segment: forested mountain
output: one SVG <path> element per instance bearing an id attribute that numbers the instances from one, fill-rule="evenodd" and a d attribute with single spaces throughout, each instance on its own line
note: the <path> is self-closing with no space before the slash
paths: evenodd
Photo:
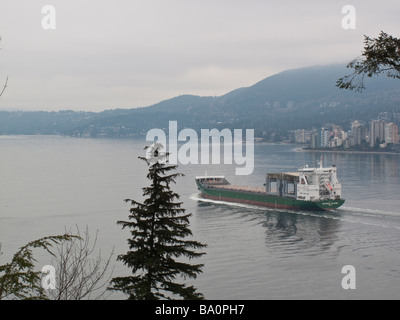
<path id="1" fill-rule="evenodd" d="M 267 138 L 286 135 L 287 130 L 303 128 L 308 129 L 320 127 L 327 123 L 334 123 L 348 128 L 353 119 L 368 121 L 376 117 L 381 112 L 400 112 L 400 81 L 383 77 L 367 79 L 366 90 L 361 93 L 338 89 L 335 85 L 338 78 L 351 72 L 342 65 L 329 65 L 327 66 L 316 66 L 285 71 L 267 78 L 249 87 L 237 89 L 219 97 L 204 97 L 189 95 L 182 95 L 144 108 L 107 110 L 99 113 L 66 111 L 54 112 L 0 112 L 0 134 L 53 134 L 96 137 L 100 136 L 117 137 L 128 137 L 146 134 L 152 128 L 168 128 L 168 122 L 174 120 L 178 121 L 178 129 L 191 128 L 197 130 L 205 128 L 255 129 L 256 136 Z"/>

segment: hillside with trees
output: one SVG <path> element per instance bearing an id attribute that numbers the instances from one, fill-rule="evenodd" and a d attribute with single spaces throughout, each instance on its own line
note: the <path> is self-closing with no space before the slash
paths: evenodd
<path id="1" fill-rule="evenodd" d="M 144 108 L 121 109 L 108 110 L 101 112 L 77 112 L 68 110 L 56 112 L 28 112 L 18 111 L 12 112 L 0 111 L 0 135 L 19 134 L 28 135 L 32 134 L 63 135 L 81 137 L 103 137 L 124 138 L 144 135 L 152 128 L 168 129 L 168 121 L 177 120 L 179 128 L 191 128 L 197 130 L 211 128 L 228 128 L 233 129 L 250 128 L 255 129 L 255 135 L 266 140 L 278 140 L 286 135 L 288 130 L 318 128 L 327 123 L 335 123 L 347 129 L 351 121 L 356 120 L 367 121 L 374 118 L 381 112 L 400 113 L 400 88 L 398 81 L 385 77 L 369 78 L 365 80 L 366 88 L 362 94 L 348 90 L 340 90 L 336 85 L 337 79 L 348 72 L 343 64 L 334 65 L 316 66 L 285 71 L 262 80 L 251 86 L 237 89 L 218 97 L 203 97 L 191 95 L 181 95 Z"/>

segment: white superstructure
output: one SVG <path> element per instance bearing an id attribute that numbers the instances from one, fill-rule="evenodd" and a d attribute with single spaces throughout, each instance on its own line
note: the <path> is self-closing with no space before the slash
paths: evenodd
<path id="1" fill-rule="evenodd" d="M 320 167 L 314 168 L 310 168 L 306 166 L 298 170 L 299 176 L 297 187 L 297 200 L 316 201 L 322 200 L 333 199 L 332 200 L 341 198 L 342 187 L 337 178 L 337 169 L 335 165 L 325 168 L 323 166 L 322 160 L 321 158 Z"/>

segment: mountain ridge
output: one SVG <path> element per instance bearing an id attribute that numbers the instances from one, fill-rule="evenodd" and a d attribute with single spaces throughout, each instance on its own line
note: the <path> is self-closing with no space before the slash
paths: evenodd
<path id="1" fill-rule="evenodd" d="M 183 94 L 146 107 L 127 109 L 106 110 L 98 113 L 66 111 L 60 112 L 12 112 L 0 111 L 0 134 L 53 134 L 96 137 L 128 137 L 145 135 L 151 128 L 168 128 L 168 121 L 177 120 L 179 127 L 189 127 L 197 130 L 210 128 L 227 129 L 255 128 L 256 136 L 262 136 L 268 140 L 271 135 L 284 135 L 286 131 L 303 128 L 308 129 L 321 126 L 329 122 L 348 127 L 351 120 L 366 120 L 375 117 L 381 112 L 400 112 L 400 83 L 393 79 L 378 77 L 365 80 L 366 89 L 362 94 L 337 88 L 336 83 L 337 79 L 352 72 L 341 64 L 331 64 L 285 70 L 261 80 L 250 86 L 235 89 L 220 96 L 202 96 Z"/>

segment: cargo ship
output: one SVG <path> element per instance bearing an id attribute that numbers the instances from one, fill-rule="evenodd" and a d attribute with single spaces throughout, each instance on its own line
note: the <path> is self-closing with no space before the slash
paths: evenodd
<path id="1" fill-rule="evenodd" d="M 331 210 L 338 208 L 346 201 L 341 198 L 342 188 L 337 178 L 337 169 L 335 165 L 328 167 L 323 167 L 321 158 L 320 166 L 312 168 L 305 166 L 301 168 L 296 172 L 274 173 L 267 173 L 265 187 L 256 187 L 236 185 L 232 185 L 226 180 L 224 176 L 200 176 L 195 178 L 196 183 L 200 192 L 202 198 L 220 201 L 247 204 L 279 209 L 302 210 L 310 210 L 314 211 Z"/>

